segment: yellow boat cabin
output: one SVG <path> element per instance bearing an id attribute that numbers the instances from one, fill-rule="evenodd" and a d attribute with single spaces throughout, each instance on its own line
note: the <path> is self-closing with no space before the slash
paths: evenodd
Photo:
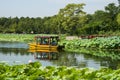
<path id="1" fill-rule="evenodd" d="M 36 51 L 57 51 L 58 49 L 62 49 L 63 47 L 64 46 L 60 46 L 58 45 L 59 37 L 60 36 L 35 36 L 35 42 L 34 43 L 30 43 L 29 45 L 29 49 L 31 53 L 33 49 L 33 51 L 34 53 L 34 49 Z"/>

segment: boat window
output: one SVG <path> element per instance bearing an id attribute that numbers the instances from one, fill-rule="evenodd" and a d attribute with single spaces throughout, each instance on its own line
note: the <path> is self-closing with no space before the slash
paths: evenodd
<path id="1" fill-rule="evenodd" d="M 56 45 L 55 46 L 57 45 L 57 39 L 56 38 L 52 38 L 52 45 Z"/>
<path id="2" fill-rule="evenodd" d="M 42 44 L 47 45 L 48 43 L 48 38 L 42 38 Z"/>

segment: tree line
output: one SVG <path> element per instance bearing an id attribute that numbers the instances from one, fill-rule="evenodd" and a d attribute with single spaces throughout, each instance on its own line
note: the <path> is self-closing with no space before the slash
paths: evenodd
<path id="1" fill-rule="evenodd" d="M 99 34 L 103 34 L 116 32 L 119 33 L 120 29 L 120 0 L 118 0 L 119 5 L 114 4 L 116 3 L 111 3 L 106 6 L 105 6 L 104 10 L 98 10 L 93 14 L 87 14 L 87 13 L 83 11 L 85 4 L 69 4 L 64 7 L 65 8 L 60 9 L 58 14 L 51 16 L 42 18 L 40 17 L 35 18 L 25 17 L 19 17 L 21 18 L 16 17 L 12 18 L 12 17 L 5 18 L 7 17 L 1 17 L 0 20 L 0 33 L 25 33 L 30 34 L 28 33 L 41 34 L 60 34 L 77 35 L 84 35 Z"/>

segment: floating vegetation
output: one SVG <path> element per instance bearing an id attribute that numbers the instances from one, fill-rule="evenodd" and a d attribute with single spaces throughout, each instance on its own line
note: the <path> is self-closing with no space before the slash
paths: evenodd
<path id="1" fill-rule="evenodd" d="M 42 67 L 40 63 L 39 62 L 36 62 L 27 64 L 20 65 L 16 65 L 10 66 L 6 64 L 1 63 L 0 66 L 0 79 L 3 80 L 25 80 L 23 79 L 28 80 L 119 80 L 120 78 L 120 74 L 119 76 L 120 70 L 120 69 L 116 70 L 112 70 L 107 68 L 102 68 L 99 70 L 87 69 L 89 68 L 80 69 L 72 67 L 64 67 L 66 66 L 58 67 L 51 67 L 53 66 Z"/>
<path id="2" fill-rule="evenodd" d="M 120 36 L 116 36 L 112 37 L 101 37 L 90 39 L 82 39 L 70 40 L 66 40 L 65 42 L 65 40 L 59 44 L 64 44 L 66 49 L 78 49 L 82 47 L 87 48 L 95 48 L 99 49 L 97 48 L 102 49 L 120 49 Z"/>

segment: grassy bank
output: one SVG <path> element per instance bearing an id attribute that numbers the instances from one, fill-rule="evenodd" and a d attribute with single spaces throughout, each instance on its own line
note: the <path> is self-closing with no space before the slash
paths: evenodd
<path id="1" fill-rule="evenodd" d="M 35 35 L 29 34 L 0 34 L 0 41 L 12 41 L 25 42 L 33 41 Z"/>
<path id="2" fill-rule="evenodd" d="M 106 69 L 108 68 L 102 68 L 99 70 L 95 70 L 86 68 L 82 69 L 78 69 L 73 67 L 70 67 L 72 68 L 63 66 L 61 67 L 56 67 L 48 66 L 43 68 L 39 62 L 35 62 L 33 63 L 25 64 L 21 65 L 17 65 L 11 66 L 3 64 L 0 64 L 0 80 L 120 80 L 120 74 L 119 76 L 120 70 L 120 69 L 116 70 Z"/>
<path id="3" fill-rule="evenodd" d="M 45 36 L 43 35 L 48 35 L 46 34 L 0 34 L 0 41 L 11 41 L 15 42 L 13 41 L 24 42 L 29 42 L 34 41 L 34 37 L 38 35 Z M 53 35 L 52 33 L 51 35 Z"/>

